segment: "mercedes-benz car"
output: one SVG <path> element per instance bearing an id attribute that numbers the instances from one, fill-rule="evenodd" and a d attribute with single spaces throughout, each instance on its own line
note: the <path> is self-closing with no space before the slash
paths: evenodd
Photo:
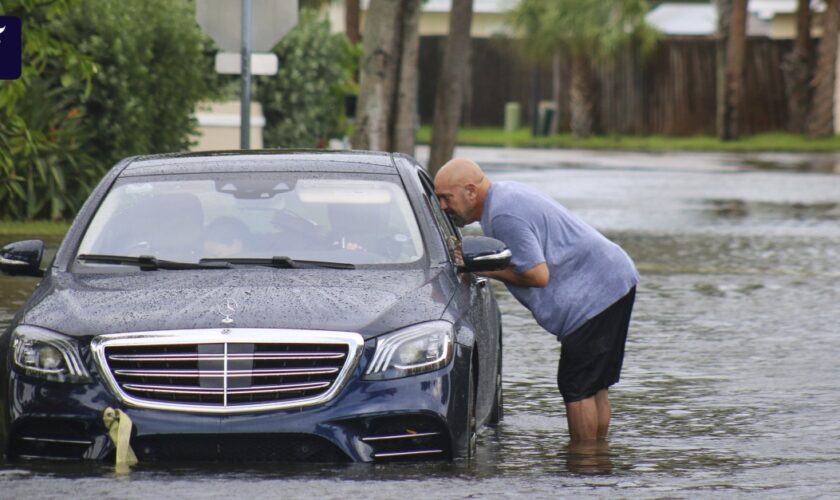
<path id="1" fill-rule="evenodd" d="M 500 314 L 490 286 L 477 272 L 507 267 L 511 254 L 500 241 L 478 236 L 462 236 L 439 205 L 425 170 L 410 156 L 374 152 L 241 151 L 132 157 L 114 166 L 83 205 L 50 264 L 41 270 L 44 245 L 39 239 L 9 243 L 0 252 L 0 269 L 9 274 L 44 277 L 0 339 L 0 449 L 8 460 L 35 458 L 113 460 L 116 448 L 102 419 L 106 409 L 122 411 L 133 423 L 129 444 L 140 461 L 185 460 L 367 461 L 469 457 L 475 451 L 476 429 L 502 418 Z"/>

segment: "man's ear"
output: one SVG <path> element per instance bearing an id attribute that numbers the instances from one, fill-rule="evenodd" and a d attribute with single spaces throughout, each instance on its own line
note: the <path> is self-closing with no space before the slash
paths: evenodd
<path id="1" fill-rule="evenodd" d="M 464 185 L 464 188 L 467 192 L 469 194 L 473 197 L 477 197 L 477 186 L 474 184 L 470 183 Z"/>

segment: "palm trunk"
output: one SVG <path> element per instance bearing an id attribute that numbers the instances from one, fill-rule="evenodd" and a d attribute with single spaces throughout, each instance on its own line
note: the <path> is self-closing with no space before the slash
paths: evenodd
<path id="1" fill-rule="evenodd" d="M 367 13 L 363 41 L 363 54 L 360 61 L 359 94 L 357 109 L 357 118 L 352 142 L 354 148 L 387 151 L 391 149 L 391 140 L 390 133 L 400 57 L 400 22 L 401 2 L 394 0 L 371 0 Z"/>
<path id="2" fill-rule="evenodd" d="M 414 155 L 415 146 L 417 105 L 418 71 L 419 37 L 420 0 L 404 0 L 402 16 L 402 42 L 400 62 L 399 81 L 396 106 L 396 117 L 393 129 L 393 151 Z"/>
<path id="3" fill-rule="evenodd" d="M 724 117 L 725 116 L 726 88 L 727 49 L 728 45 L 730 26 L 730 22 L 732 11 L 732 0 L 715 0 L 716 9 L 718 14 L 717 23 L 716 60 L 716 130 L 720 136 L 721 132 L 725 128 Z"/>
<path id="4" fill-rule="evenodd" d="M 428 166 L 429 173 L 433 176 L 444 163 L 452 158 L 456 142 L 463 97 L 463 90 L 469 62 L 470 36 L 473 0 L 453 0 L 450 13 L 449 34 L 447 38 L 442 66 L 441 76 L 436 89 L 431 148 Z"/>
<path id="5" fill-rule="evenodd" d="M 589 137 L 592 133 L 594 118 L 594 97 L 593 87 L 594 81 L 593 72 L 588 58 L 584 55 L 576 55 L 572 57 L 571 82 L 570 94 L 571 130 L 573 135 L 582 138 Z"/>
<path id="6" fill-rule="evenodd" d="M 345 0 L 345 33 L 349 41 L 354 45 L 358 43 L 361 39 L 359 28 L 360 8 L 360 0 Z"/>
<path id="7" fill-rule="evenodd" d="M 793 49 L 785 56 L 782 66 L 788 100 L 788 131 L 795 133 L 805 133 L 807 129 L 807 118 L 810 110 L 811 90 L 809 85 L 812 75 L 811 63 L 812 59 L 811 34 L 811 21 L 810 0 L 798 0 L 797 15 L 797 31 Z"/>
<path id="8" fill-rule="evenodd" d="M 562 86 L 561 79 L 562 75 L 561 66 L 562 61 L 559 51 L 554 53 L 552 60 L 552 95 L 555 105 L 555 109 L 550 126 L 549 133 L 552 136 L 557 134 L 559 130 L 562 93 Z"/>
<path id="9" fill-rule="evenodd" d="M 737 139 L 740 135 L 740 114 L 743 97 L 744 61 L 746 46 L 746 14 L 747 0 L 731 0 L 731 17 L 729 18 L 728 35 L 726 42 L 724 80 L 722 88 L 723 95 L 718 96 L 719 105 L 718 110 L 719 114 L 718 121 L 719 125 L 718 132 L 719 137 L 724 140 L 730 140 Z"/>
<path id="10" fill-rule="evenodd" d="M 809 122 L 809 134 L 814 137 L 826 137 L 834 134 L 834 96 L 836 76 L 836 63 L 838 43 L 838 25 L 840 21 L 840 0 L 828 0 L 824 17 L 823 33 L 820 44 L 815 76 L 811 85 L 814 92 L 813 108 Z"/>

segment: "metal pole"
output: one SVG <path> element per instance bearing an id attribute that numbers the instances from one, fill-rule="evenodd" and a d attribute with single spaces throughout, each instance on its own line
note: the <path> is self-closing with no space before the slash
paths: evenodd
<path id="1" fill-rule="evenodd" d="M 252 0 L 242 0 L 242 12 L 241 33 L 242 37 L 241 60 L 241 120 L 240 149 L 250 149 L 250 114 L 251 92 L 251 32 Z"/>

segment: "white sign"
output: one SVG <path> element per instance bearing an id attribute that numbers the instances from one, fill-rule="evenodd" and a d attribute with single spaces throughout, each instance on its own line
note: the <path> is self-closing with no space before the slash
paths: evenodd
<path id="1" fill-rule="evenodd" d="M 251 75 L 275 75 L 278 71 L 278 59 L 275 53 L 251 53 Z M 242 64 L 241 53 L 225 52 L 218 52 L 215 58 L 215 69 L 217 73 L 224 74 L 241 74 Z"/>
<path id="2" fill-rule="evenodd" d="M 251 22 L 252 50 L 256 52 L 269 52 L 280 39 L 298 23 L 298 0 L 252 0 L 253 10 Z M 210 35 L 220 48 L 228 52 L 241 52 L 242 6 L 239 0 L 196 0 L 196 19 L 204 31 Z"/>

